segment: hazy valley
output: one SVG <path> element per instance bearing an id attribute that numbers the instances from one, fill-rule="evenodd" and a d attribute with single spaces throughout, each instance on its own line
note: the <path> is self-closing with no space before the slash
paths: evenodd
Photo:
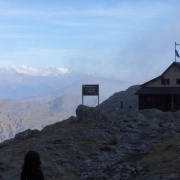
<path id="1" fill-rule="evenodd" d="M 140 88 L 137 86 L 132 86 L 124 91 L 119 91 L 123 86 L 123 82 L 108 79 L 91 75 L 72 82 L 68 85 L 44 95 L 17 99 L 6 100 L 0 99 L 0 128 L 1 134 L 0 153 L 0 179 L 5 180 L 18 180 L 21 172 L 24 154 L 30 150 L 34 150 L 40 153 L 42 161 L 42 166 L 44 174 L 47 180 L 53 180 L 66 179 L 75 180 L 98 179 L 107 180 L 112 179 L 117 180 L 122 179 L 135 180 L 148 180 L 161 179 L 178 180 L 180 176 L 179 166 L 180 164 L 179 143 L 180 139 L 179 133 L 180 125 L 179 121 L 180 117 L 180 111 L 174 112 L 163 112 L 156 109 L 138 110 L 138 96 L 133 94 Z M 100 84 L 100 105 L 97 107 L 80 106 L 82 100 L 81 93 L 82 84 Z M 97 97 L 84 97 L 85 101 L 85 105 L 93 106 L 97 106 Z M 121 100 L 123 103 L 123 108 L 121 108 Z"/>
<path id="2" fill-rule="evenodd" d="M 0 105 L 0 141 L 2 141 L 11 138 L 16 134 L 27 129 L 36 129 L 40 130 L 47 125 L 66 119 L 71 116 L 75 114 L 75 110 L 78 105 L 82 103 L 82 84 L 99 84 L 100 88 L 100 103 L 107 99 L 111 95 L 116 92 L 125 87 L 126 85 L 125 83 L 120 81 L 106 78 L 95 75 L 87 75 L 76 73 L 63 73 L 54 67 L 50 69 L 42 70 L 38 73 L 32 74 L 28 71 L 18 72 L 14 69 L 7 70 L 3 69 L 0 70 L 0 98 L 1 96 Z M 84 99 L 84 104 L 91 106 L 97 106 L 98 102 L 97 97 L 93 96 L 89 97 L 85 96 Z"/>
<path id="3" fill-rule="evenodd" d="M 111 180 L 109 179 L 118 180 L 120 179 L 125 180 L 153 180 L 158 179 L 178 180 L 180 176 L 179 166 L 180 162 L 179 144 L 180 140 L 180 125 L 179 121 L 180 117 L 180 111 L 174 112 L 165 112 L 155 109 L 150 109 L 138 111 L 137 107 L 138 99 L 134 94 L 139 86 L 133 86 L 124 91 L 116 93 L 106 100 L 97 108 L 79 105 L 76 109 L 76 115 L 65 120 L 45 127 L 41 131 L 35 130 L 27 130 L 16 135 L 14 139 L 7 140 L 0 144 L 0 179 L 5 180 L 18 180 L 21 172 L 24 155 L 28 150 L 34 150 L 40 153 L 42 161 L 42 167 L 46 180 L 85 180 L 90 179 Z M 123 109 L 119 108 L 119 102 L 123 99 L 125 104 Z M 129 104 L 133 101 L 133 108 L 129 108 Z"/>

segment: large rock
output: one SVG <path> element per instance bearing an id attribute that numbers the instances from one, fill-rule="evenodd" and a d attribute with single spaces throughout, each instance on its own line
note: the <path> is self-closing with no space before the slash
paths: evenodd
<path id="1" fill-rule="evenodd" d="M 31 137 L 38 132 L 40 131 L 36 130 L 33 130 L 27 129 L 29 130 L 26 130 L 15 135 L 14 139 L 17 140 L 23 140 Z"/>
<path id="2" fill-rule="evenodd" d="M 79 105 L 76 110 L 76 114 L 79 120 L 90 120 L 88 119 L 98 120 L 106 117 L 104 113 L 97 108 L 99 107 L 90 107 L 82 105 Z"/>

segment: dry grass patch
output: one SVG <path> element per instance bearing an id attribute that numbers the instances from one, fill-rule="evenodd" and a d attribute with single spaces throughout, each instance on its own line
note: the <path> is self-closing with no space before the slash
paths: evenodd
<path id="1" fill-rule="evenodd" d="M 154 174 L 159 174 L 174 173 L 179 171 L 180 163 L 180 135 L 178 134 L 176 135 L 174 135 L 166 139 L 161 143 L 157 145 L 155 145 L 148 155 L 146 155 L 142 160 L 141 158 L 140 163 L 146 164 L 150 173 L 147 175 Z"/>

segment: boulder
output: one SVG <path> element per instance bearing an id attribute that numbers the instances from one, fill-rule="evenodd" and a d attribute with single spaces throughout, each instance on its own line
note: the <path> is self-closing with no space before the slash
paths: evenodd
<path id="1" fill-rule="evenodd" d="M 14 139 L 17 140 L 22 140 L 32 137 L 34 133 L 35 135 L 35 133 L 40 131 L 36 130 L 33 130 L 27 129 L 29 130 L 26 130 L 15 135 Z"/>
<path id="2" fill-rule="evenodd" d="M 105 118 L 105 114 L 100 110 L 99 111 L 98 107 L 90 107 L 82 105 L 79 105 L 76 110 L 76 114 L 79 120 L 88 120 L 90 119 L 97 120 Z"/>

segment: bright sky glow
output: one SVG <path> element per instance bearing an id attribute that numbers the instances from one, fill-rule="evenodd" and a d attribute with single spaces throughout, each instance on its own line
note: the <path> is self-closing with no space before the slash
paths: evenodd
<path id="1" fill-rule="evenodd" d="M 0 66 L 26 66 L 34 67 L 34 72 L 36 68 L 49 67 L 62 67 L 67 71 L 78 71 L 90 73 L 92 72 L 119 77 L 119 79 L 132 82 L 131 85 L 141 83 L 160 75 L 174 60 L 174 42 L 180 43 L 180 0 L 174 0 L 116 0 L 37 0 L 0 0 Z M 180 52 L 180 46 L 176 49 Z"/>

